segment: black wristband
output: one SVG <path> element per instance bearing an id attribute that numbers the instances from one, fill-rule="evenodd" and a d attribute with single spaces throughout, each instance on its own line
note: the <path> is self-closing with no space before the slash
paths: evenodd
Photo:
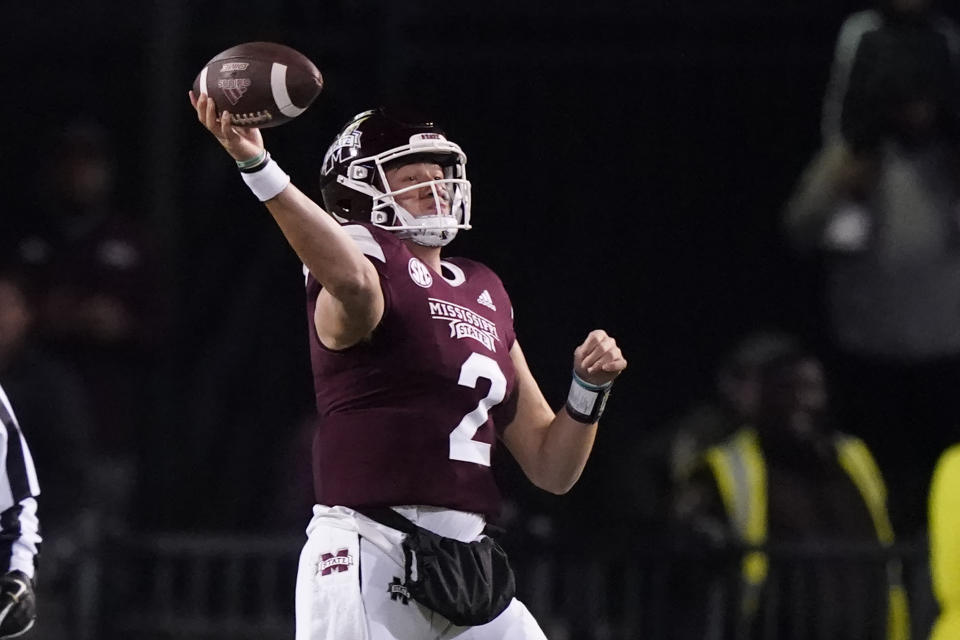
<path id="1" fill-rule="evenodd" d="M 265 168 L 270 160 L 270 154 L 264 150 L 259 155 L 246 161 L 237 161 L 238 170 L 242 173 L 255 173 Z"/>
<path id="2" fill-rule="evenodd" d="M 604 410 L 612 387 L 612 382 L 602 385 L 593 385 L 583 380 L 574 372 L 565 408 L 570 417 L 579 422 L 586 424 L 592 424 L 598 421 Z"/>

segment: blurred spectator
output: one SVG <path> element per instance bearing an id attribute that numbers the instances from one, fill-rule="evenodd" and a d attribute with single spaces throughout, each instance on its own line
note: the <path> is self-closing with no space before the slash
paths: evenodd
<path id="1" fill-rule="evenodd" d="M 50 512 L 44 516 L 45 536 L 48 546 L 61 526 L 64 533 L 72 520 L 89 498 L 85 482 L 91 466 L 91 435 L 93 428 L 81 382 L 70 368 L 37 345 L 32 336 L 34 315 L 28 292 L 20 278 L 11 272 L 0 272 L 0 378 L 22 421 L 35 459 L 44 470 L 44 510 Z"/>
<path id="2" fill-rule="evenodd" d="M 822 130 L 824 141 L 844 139 L 858 155 L 878 153 L 887 140 L 894 139 L 908 146 L 925 144 L 939 138 L 957 144 L 960 133 L 960 78 L 956 77 L 960 52 L 960 31 L 952 20 L 935 10 L 935 0 L 879 0 L 877 8 L 854 13 L 845 20 L 837 40 L 829 84 L 823 107 Z"/>
<path id="3" fill-rule="evenodd" d="M 650 525 L 653 532 L 660 531 L 670 512 L 670 502 L 675 483 L 686 478 L 708 448 L 723 441 L 754 418 L 758 400 L 759 371 L 766 362 L 795 348 L 799 342 L 792 336 L 782 331 L 758 330 L 743 336 L 722 358 L 717 368 L 709 396 L 696 402 L 680 415 L 638 442 L 629 456 L 631 464 L 623 466 L 622 483 L 630 494 L 630 508 L 638 517 L 641 525 Z"/>
<path id="4" fill-rule="evenodd" d="M 724 548 L 784 543 L 839 544 L 893 544 L 894 537 L 885 505 L 885 485 L 865 442 L 837 430 L 828 407 L 828 395 L 823 366 L 817 357 L 800 350 L 776 357 L 762 368 L 758 410 L 753 426 L 742 429 L 725 442 L 706 451 L 702 465 L 692 475 L 676 504 L 676 519 L 693 544 Z M 899 565 L 820 563 L 810 567 L 779 565 L 762 552 L 754 551 L 715 565 L 716 579 L 683 573 L 683 581 L 694 608 L 683 620 L 699 629 L 684 629 L 680 637 L 704 637 L 705 630 L 720 626 L 726 630 L 724 637 L 818 637 L 835 639 L 884 637 L 868 630 L 880 627 L 876 621 L 888 619 L 887 639 L 907 638 L 908 624 L 905 595 L 899 577 Z M 720 593 L 738 594 L 719 610 L 715 598 Z M 777 575 L 787 575 L 790 579 L 769 584 Z M 706 571 L 708 565 L 698 564 L 692 571 Z M 802 571 L 806 578 L 795 578 Z"/>
<path id="5" fill-rule="evenodd" d="M 763 367 L 772 360 L 798 347 L 798 341 L 787 333 L 775 331 L 756 331 L 742 338 L 723 359 L 716 373 L 715 386 L 715 395 L 712 401 L 696 406 L 676 421 L 672 430 L 674 434 L 670 452 L 671 477 L 675 480 L 688 477 L 691 470 L 708 448 L 724 440 L 756 417 L 759 400 L 759 375 Z"/>
<path id="6" fill-rule="evenodd" d="M 934 591 L 940 607 L 940 615 L 930 636 L 931 640 L 952 640 L 960 637 L 960 445 L 955 445 L 943 453 L 936 466 L 930 491 L 929 515 L 930 560 Z"/>
<path id="7" fill-rule="evenodd" d="M 115 202 L 118 157 L 107 130 L 93 122 L 74 122 L 54 132 L 38 174 L 39 196 L 31 216 L 24 216 L 12 253 L 36 294 L 36 338 L 53 353 L 76 369 L 85 384 L 96 429 L 92 435 L 98 452 L 106 457 L 95 467 L 101 496 L 122 511 L 134 483 L 140 436 L 149 417 L 150 369 L 160 310 L 159 293 L 146 235 L 137 221 Z"/>
<path id="8" fill-rule="evenodd" d="M 922 530 L 925 484 L 937 454 L 956 437 L 953 431 L 960 417 L 960 323 L 956 322 L 960 301 L 960 34 L 956 25 L 935 11 L 930 0 L 886 0 L 876 9 L 850 15 L 839 34 L 823 116 L 824 145 L 799 182 L 785 210 L 785 228 L 794 246 L 822 258 L 830 346 L 834 352 L 840 414 L 865 426 L 881 462 L 891 479 L 891 501 L 903 529 Z"/>

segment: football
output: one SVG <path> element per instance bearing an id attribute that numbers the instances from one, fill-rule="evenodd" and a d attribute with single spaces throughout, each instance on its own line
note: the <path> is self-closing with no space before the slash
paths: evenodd
<path id="1" fill-rule="evenodd" d="M 206 94 L 213 98 L 219 116 L 225 109 L 231 113 L 233 123 L 238 126 L 263 128 L 274 127 L 287 122 L 303 113 L 319 94 L 323 86 L 323 79 L 316 65 L 300 52 L 285 45 L 268 42 L 249 42 L 232 47 L 220 53 L 206 63 L 194 80 L 193 89 L 195 95 Z"/>

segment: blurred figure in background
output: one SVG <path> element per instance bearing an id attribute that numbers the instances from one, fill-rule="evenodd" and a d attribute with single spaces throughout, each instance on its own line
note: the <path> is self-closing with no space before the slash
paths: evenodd
<path id="1" fill-rule="evenodd" d="M 37 207 L 17 236 L 14 254 L 36 297 L 36 328 L 38 341 L 77 371 L 85 385 L 96 431 L 91 434 L 102 460 L 96 465 L 95 494 L 104 501 L 103 508 L 114 511 L 117 523 L 122 520 L 135 479 L 140 437 L 149 416 L 149 377 L 160 307 L 151 254 L 147 239 L 138 222 L 115 202 L 118 158 L 107 130 L 94 122 L 74 122 L 55 132 L 39 174 L 40 186 Z"/>
<path id="2" fill-rule="evenodd" d="M 24 423 L 34 456 L 45 469 L 44 503 L 51 515 L 43 520 L 48 531 L 57 522 L 69 522 L 88 498 L 86 480 L 91 464 L 91 446 L 90 437 L 93 427 L 82 385 L 72 369 L 45 351 L 34 341 L 34 314 L 29 295 L 19 277 L 9 272 L 0 272 L 0 378 Z"/>
<path id="3" fill-rule="evenodd" d="M 830 413 L 825 372 L 819 359 L 806 351 L 798 350 L 772 358 L 761 370 L 759 403 L 755 420 L 721 444 L 708 450 L 676 502 L 676 518 L 689 543 L 702 548 L 753 546 L 782 543 L 893 545 L 894 536 L 886 509 L 884 481 L 864 441 L 839 431 Z M 878 638 L 903 639 L 908 636 L 907 600 L 899 575 L 899 564 L 822 562 L 809 567 L 778 563 L 775 557 L 757 551 L 732 555 L 712 568 L 714 575 L 698 579 L 685 572 L 682 582 L 693 607 L 684 622 L 695 626 L 677 637 L 702 637 L 706 629 L 723 628 L 730 638 L 790 637 L 844 639 Z M 710 566 L 696 565 L 692 571 L 711 571 Z"/>
<path id="4" fill-rule="evenodd" d="M 766 362 L 795 348 L 799 342 L 787 332 L 759 329 L 744 336 L 723 356 L 717 368 L 709 396 L 697 401 L 680 415 L 637 443 L 629 458 L 631 464 L 623 465 L 621 482 L 630 494 L 629 506 L 644 527 L 649 526 L 651 533 L 662 532 L 662 526 L 669 518 L 671 503 L 677 483 L 688 478 L 706 450 L 726 439 L 739 429 L 754 420 L 759 397 L 759 372 Z"/>
<path id="5" fill-rule="evenodd" d="M 960 637 L 960 445 L 954 445 L 943 453 L 935 468 L 932 481 L 929 502 L 929 526 L 930 560 L 934 592 L 940 608 L 940 614 L 930 636 L 930 640 L 952 640 Z"/>
<path id="6" fill-rule="evenodd" d="M 739 429 L 756 418 L 760 397 L 760 373 L 766 364 L 798 347 L 798 340 L 785 332 L 775 331 L 756 331 L 743 337 L 723 359 L 717 371 L 715 381 L 715 395 L 712 401 L 696 406 L 686 413 L 671 426 L 674 435 L 670 452 L 671 475 L 674 481 L 687 477 L 707 449 L 727 438 Z"/>
<path id="7" fill-rule="evenodd" d="M 956 322 L 960 304 L 960 34 L 955 24 L 934 11 L 931 0 L 883 0 L 877 9 L 855 13 L 846 20 L 839 35 L 823 116 L 823 147 L 802 176 L 785 210 L 785 229 L 795 248 L 822 258 L 829 343 L 834 353 L 840 414 L 850 420 L 854 415 L 867 431 L 885 470 L 891 477 L 892 500 L 903 530 L 922 531 L 927 478 L 938 453 L 954 438 L 960 412 L 960 323 Z"/>

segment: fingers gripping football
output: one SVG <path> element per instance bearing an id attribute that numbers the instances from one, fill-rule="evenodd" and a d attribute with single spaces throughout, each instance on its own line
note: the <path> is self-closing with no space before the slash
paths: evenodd
<path id="1" fill-rule="evenodd" d="M 626 368 L 627 362 L 615 340 L 603 330 L 595 330 L 589 333 L 585 341 L 574 350 L 574 370 L 580 378 L 591 384 L 602 385 L 612 381 Z"/>
<path id="2" fill-rule="evenodd" d="M 241 161 L 250 159 L 258 155 L 264 148 L 262 136 L 259 129 L 250 127 L 244 128 L 237 127 L 232 124 L 232 116 L 228 111 L 223 112 L 222 117 L 218 117 L 216 105 L 211 97 L 206 94 L 195 95 L 191 90 L 189 94 L 191 103 L 196 111 L 198 119 L 205 128 L 213 134 L 228 153 L 236 160 Z"/>

